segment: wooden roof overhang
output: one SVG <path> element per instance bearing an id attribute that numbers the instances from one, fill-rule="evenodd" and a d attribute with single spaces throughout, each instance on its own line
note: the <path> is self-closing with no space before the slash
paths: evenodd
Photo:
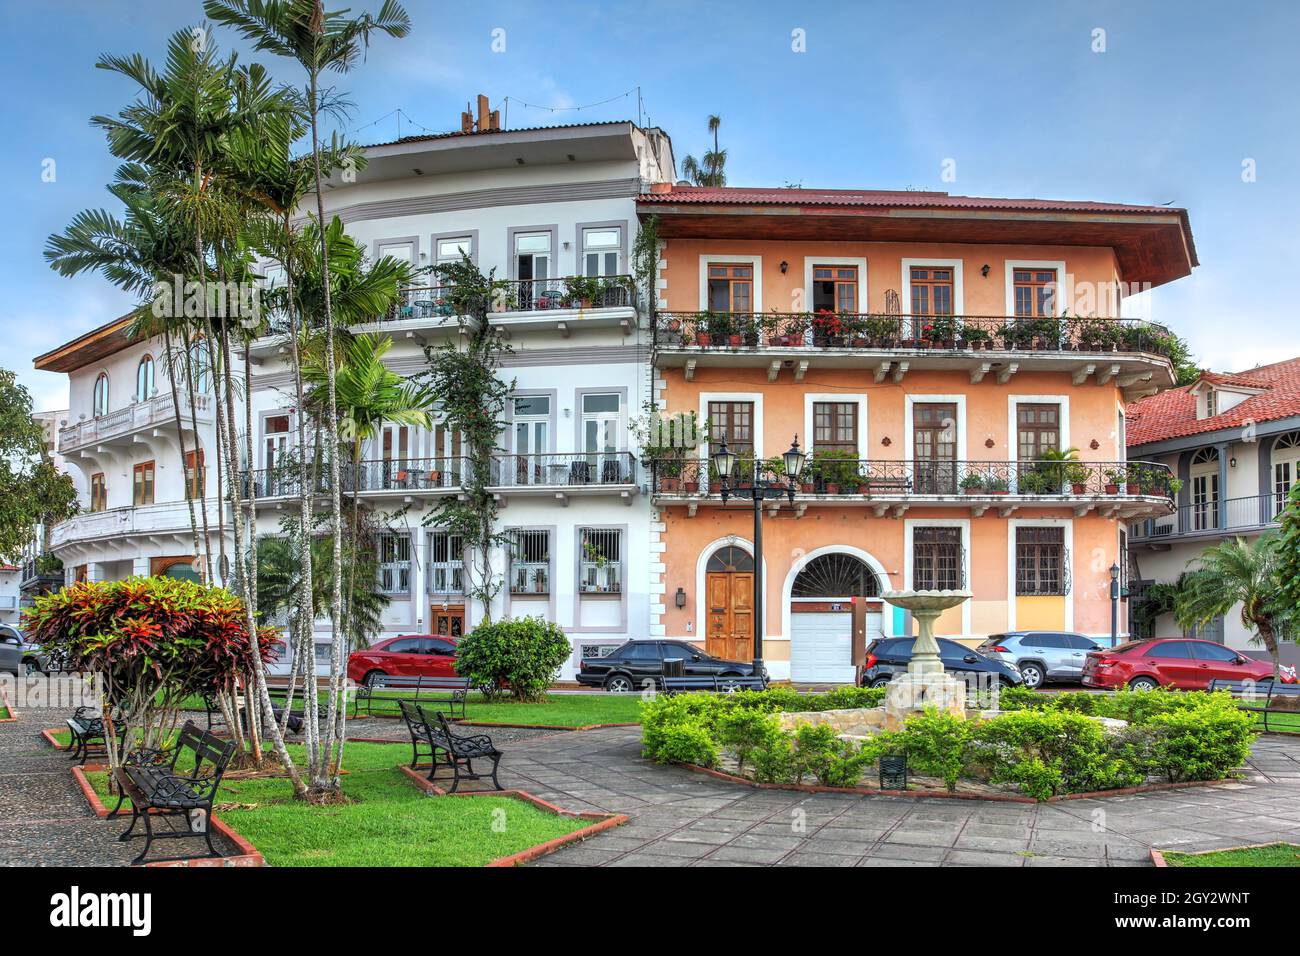
<path id="1" fill-rule="evenodd" d="M 113 320 L 36 358 L 33 363 L 37 370 L 70 373 L 102 359 L 126 347 L 131 341 L 128 333 L 132 317 L 128 315 Z"/>

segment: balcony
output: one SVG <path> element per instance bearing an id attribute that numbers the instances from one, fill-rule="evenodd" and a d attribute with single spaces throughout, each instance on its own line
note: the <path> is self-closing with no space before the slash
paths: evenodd
<path id="1" fill-rule="evenodd" d="M 24 595 L 39 593 L 44 593 L 62 588 L 64 584 L 64 572 L 62 563 L 51 554 L 43 554 L 24 561 L 20 567 L 19 588 Z"/>
<path id="2" fill-rule="evenodd" d="M 600 452 L 596 453 L 557 453 L 493 456 L 489 490 L 499 498 L 509 495 L 529 495 L 553 497 L 566 505 L 570 495 L 618 495 L 629 505 L 637 491 L 637 459 L 629 452 Z"/>
<path id="3" fill-rule="evenodd" d="M 88 448 L 129 444 L 137 434 L 153 429 L 175 427 L 174 403 L 169 392 L 141 402 L 136 402 L 124 408 L 62 428 L 59 433 L 59 453 L 65 455 Z M 190 396 L 184 392 L 181 396 L 182 427 L 189 431 L 195 419 L 200 425 L 213 423 L 212 400 L 210 395 L 200 393 L 194 397 L 192 419 Z"/>
<path id="4" fill-rule="evenodd" d="M 1075 384 L 1114 382 L 1124 389 L 1150 390 L 1174 384 L 1169 356 L 1176 339 L 1162 326 L 1135 319 L 1061 317 L 967 316 L 933 316 L 850 313 L 788 313 L 656 312 L 652 323 L 656 366 L 683 368 L 688 381 L 698 366 L 767 367 L 769 381 L 776 381 L 782 370 L 789 370 L 797 383 L 809 368 L 871 368 L 878 383 L 888 378 L 899 383 L 910 369 L 967 367 L 972 384 L 989 377 L 1004 385 L 1019 371 L 1042 370 L 1070 371 Z"/>
<path id="5" fill-rule="evenodd" d="M 368 460 L 355 464 L 347 462 L 340 463 L 341 490 L 343 494 L 402 499 L 418 499 L 458 494 L 462 488 L 462 477 L 468 462 L 462 458 L 443 457 L 420 459 Z M 269 469 L 255 469 L 241 472 L 244 484 L 244 496 L 271 503 L 300 497 L 302 477 L 299 467 L 295 464 Z M 331 476 L 327 466 L 322 466 L 316 476 L 314 494 L 318 496 L 329 494 Z"/>
<path id="6" fill-rule="evenodd" d="M 491 323 L 509 335 L 516 331 L 557 331 L 563 338 L 582 328 L 619 327 L 629 332 L 636 323 L 636 294 L 634 278 L 626 275 L 598 278 L 570 277 L 524 280 L 496 280 L 493 301 L 487 305 Z M 467 314 L 483 306 L 469 300 L 453 285 L 414 285 L 401 288 L 398 303 L 381 317 L 363 327 L 425 344 L 431 332 L 456 333 L 466 326 Z M 287 348 L 277 341 L 289 332 L 287 323 L 273 323 L 271 333 L 253 344 L 252 354 L 259 359 Z"/>
<path id="7" fill-rule="evenodd" d="M 178 553 L 187 553 L 194 548 L 188 503 L 183 500 L 149 505 L 129 506 L 79 514 L 55 526 L 50 532 L 50 548 L 56 552 L 79 545 L 133 537 L 157 539 L 173 538 L 176 546 L 183 549 Z M 205 504 L 208 510 L 208 523 L 214 535 L 218 526 L 219 503 L 209 498 Z M 200 503 L 196 502 L 195 515 L 201 526 Z M 75 563 L 60 553 L 65 564 Z"/>
<path id="8" fill-rule="evenodd" d="M 1281 513 L 1286 508 L 1286 495 L 1264 494 L 1208 502 L 1180 505 L 1173 513 L 1154 518 L 1132 527 L 1129 538 L 1132 543 L 1146 546 L 1153 550 L 1164 550 L 1177 541 L 1209 539 L 1258 533 L 1278 527 Z"/>
<path id="9" fill-rule="evenodd" d="M 847 459 L 810 460 L 792 504 L 782 499 L 770 500 L 765 507 L 774 510 L 789 506 L 800 516 L 808 507 L 847 506 L 870 508 L 877 517 L 898 517 L 914 506 L 961 508 L 976 518 L 993 509 L 1003 518 L 1022 508 L 1067 507 L 1080 517 L 1094 510 L 1107 517 L 1126 519 L 1168 514 L 1172 511 L 1171 473 L 1166 465 L 1147 462 L 1120 462 L 857 460 Z M 684 505 L 693 516 L 700 506 L 720 507 L 722 482 L 705 460 L 661 459 L 649 462 L 654 499 L 664 505 Z M 749 479 L 733 473 L 728 484 L 733 487 Z M 774 472 L 766 472 L 768 479 L 779 480 Z"/>

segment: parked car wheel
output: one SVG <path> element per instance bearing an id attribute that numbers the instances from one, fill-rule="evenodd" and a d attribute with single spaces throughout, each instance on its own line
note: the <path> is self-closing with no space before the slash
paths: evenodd
<path id="1" fill-rule="evenodd" d="M 632 680 L 627 675 L 616 674 L 607 678 L 604 684 L 605 690 L 612 693 L 630 693 L 635 689 Z"/>
<path id="2" fill-rule="evenodd" d="M 1027 662 L 1019 665 L 1019 667 L 1025 686 L 1035 690 L 1044 682 L 1045 676 L 1042 666 L 1035 662 Z"/>
<path id="3" fill-rule="evenodd" d="M 888 686 L 890 682 L 889 677 L 878 677 L 870 682 L 870 688 L 883 688 Z"/>
<path id="4" fill-rule="evenodd" d="M 1136 691 L 1151 691 L 1159 688 L 1159 683 L 1154 678 L 1143 676 L 1133 679 L 1129 684 L 1129 689 Z"/>
<path id="5" fill-rule="evenodd" d="M 373 670 L 365 673 L 363 680 L 364 685 L 368 687 L 375 687 L 379 679 L 388 676 L 383 670 Z"/>

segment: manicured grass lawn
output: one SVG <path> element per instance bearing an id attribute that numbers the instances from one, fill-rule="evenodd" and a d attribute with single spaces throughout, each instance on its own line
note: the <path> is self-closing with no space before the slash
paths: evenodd
<path id="1" fill-rule="evenodd" d="M 552 815 L 522 801 L 504 797 L 430 797 L 395 768 L 410 760 L 408 746 L 350 743 L 346 747 L 343 789 L 354 802 L 343 806 L 311 807 L 294 800 L 287 779 L 238 779 L 222 783 L 216 809 L 223 820 L 254 844 L 272 866 L 479 866 L 590 825 L 591 821 Z M 87 776 L 111 810 L 117 799 L 107 797 L 107 775 L 101 772 Z M 295 760 L 302 760 L 302 747 L 290 747 Z M 221 803 L 238 805 L 222 809 Z"/>
<path id="2" fill-rule="evenodd" d="M 1281 732 L 1300 733 L 1300 713 L 1269 713 L 1267 719 L 1268 730 Z M 1264 731 L 1264 715 L 1255 713 L 1256 721 L 1256 730 Z"/>
<path id="3" fill-rule="evenodd" d="M 1284 843 L 1279 843 L 1261 847 L 1234 849 L 1196 854 L 1164 852 L 1165 860 L 1172 867 L 1300 867 L 1300 846 Z"/>
<path id="4" fill-rule="evenodd" d="M 635 723 L 640 721 L 640 694 L 550 694 L 544 703 L 516 703 L 507 699 L 488 704 L 478 693 L 472 693 L 466 701 L 466 719 L 472 721 L 576 727 L 594 724 Z M 403 696 L 398 692 L 377 692 L 372 706 L 376 714 L 398 713 L 397 704 L 385 702 L 383 698 Z M 366 716 L 364 703 L 359 717 Z"/>

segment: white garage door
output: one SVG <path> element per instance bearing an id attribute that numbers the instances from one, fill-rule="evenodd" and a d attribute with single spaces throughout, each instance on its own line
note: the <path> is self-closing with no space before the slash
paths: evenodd
<path id="1" fill-rule="evenodd" d="M 851 613 L 834 613 L 796 613 L 791 615 L 792 626 L 791 641 L 791 679 L 796 682 L 815 683 L 853 683 L 856 673 L 851 662 Z M 866 617 L 868 643 L 882 635 L 881 613 L 869 612 Z"/>

